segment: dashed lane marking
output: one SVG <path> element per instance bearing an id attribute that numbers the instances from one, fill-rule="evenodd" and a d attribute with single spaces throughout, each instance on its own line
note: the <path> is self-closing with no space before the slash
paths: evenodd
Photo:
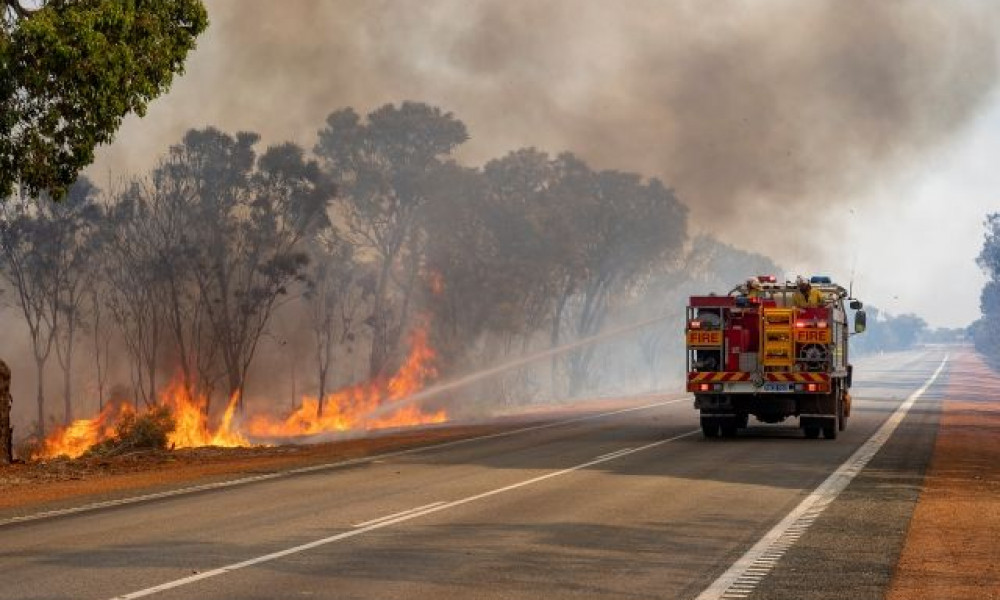
<path id="1" fill-rule="evenodd" d="M 435 513 L 461 506 L 578 471 L 584 469 L 661 446 L 665 444 L 701 433 L 701 428 L 621 452 L 611 457 L 593 459 L 587 462 L 453 501 L 444 503 L 418 512 L 388 518 L 369 525 L 261 556 L 207 571 L 115 597 L 113 600 L 129 600 L 148 596 L 230 573 L 237 570 L 272 561 L 358 536 L 362 534 Z"/>

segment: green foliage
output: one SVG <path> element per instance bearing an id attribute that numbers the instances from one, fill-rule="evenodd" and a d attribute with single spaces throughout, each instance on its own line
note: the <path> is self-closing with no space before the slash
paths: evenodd
<path id="1" fill-rule="evenodd" d="M 162 450 L 167 448 L 169 434 L 174 431 L 176 424 L 171 409 L 166 406 L 156 406 L 139 415 L 130 411 L 122 413 L 115 425 L 115 436 L 92 446 L 87 452 L 86 456 L 107 456 L 118 455 L 133 450 Z"/>
<path id="2" fill-rule="evenodd" d="M 92 162 L 96 145 L 109 142 L 127 114 L 143 115 L 149 102 L 169 89 L 174 74 L 182 72 L 184 60 L 209 21 L 201 0 L 67 0 L 46 3 L 39 9 L 8 18 L 0 38 L 0 196 L 7 196 L 18 182 L 31 194 L 44 191 L 60 199 L 81 169 Z"/>

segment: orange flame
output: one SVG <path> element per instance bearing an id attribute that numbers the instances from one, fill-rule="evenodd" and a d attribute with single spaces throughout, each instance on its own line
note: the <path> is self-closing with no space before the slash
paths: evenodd
<path id="1" fill-rule="evenodd" d="M 389 403 L 401 400 L 423 389 L 426 383 L 438 375 L 434 364 L 436 354 L 429 344 L 427 326 L 416 328 L 410 337 L 410 353 L 396 374 L 389 379 L 363 383 L 334 392 L 326 396 L 321 416 L 317 397 L 304 397 L 301 407 L 283 420 L 263 415 L 254 416 L 244 429 L 252 436 L 275 438 L 354 430 L 370 430 L 440 423 L 448 421 L 447 411 L 443 410 L 425 412 L 417 405 L 406 405 L 377 416 L 372 416 L 375 411 Z M 217 427 L 213 430 L 204 409 L 208 398 L 202 394 L 190 395 L 179 376 L 173 379 L 160 394 L 159 403 L 170 408 L 177 427 L 167 438 L 172 447 L 181 448 L 208 446 L 237 447 L 251 445 L 234 419 L 239 396 L 232 395 Z M 79 457 L 95 444 L 115 436 L 115 421 L 126 412 L 135 412 L 128 404 L 110 405 L 94 418 L 77 420 L 67 427 L 54 431 L 45 441 L 42 448 L 33 459 L 51 458 L 64 455 L 73 458 Z"/>
<path id="2" fill-rule="evenodd" d="M 80 419 L 73 421 L 70 425 L 55 430 L 46 438 L 41 447 L 32 457 L 36 459 L 41 458 L 51 458 L 64 455 L 74 458 L 83 454 L 93 445 L 114 436 L 115 432 L 115 423 L 119 417 L 125 414 L 135 412 L 129 404 L 109 404 L 95 417 L 90 419 Z"/>
<path id="3" fill-rule="evenodd" d="M 410 335 L 410 354 L 394 376 L 388 380 L 362 383 L 326 395 L 321 416 L 319 412 L 319 403 L 316 397 L 305 397 L 301 407 L 283 420 L 278 421 L 264 415 L 257 415 L 249 421 L 248 430 L 251 435 L 261 437 L 285 437 L 354 430 L 366 430 L 440 423 L 449 420 L 445 410 L 425 412 L 415 405 L 407 405 L 382 416 L 370 417 L 372 413 L 385 404 L 403 399 L 422 389 L 428 381 L 438 376 L 434 363 L 436 354 L 429 344 L 427 327 L 420 327 Z"/>
<path id="4" fill-rule="evenodd" d="M 231 398 L 218 427 L 214 431 L 209 427 L 208 418 L 204 411 L 207 400 L 205 396 L 191 397 L 186 391 L 180 378 L 172 380 L 160 395 L 160 404 L 170 407 L 176 425 L 174 431 L 168 435 L 168 441 L 175 449 L 210 445 L 226 447 L 248 446 L 249 442 L 238 432 L 233 430 L 232 421 L 237 401 L 236 395 Z M 34 460 L 61 456 L 76 458 L 82 455 L 92 446 L 115 436 L 115 424 L 122 415 L 135 412 L 131 405 L 124 404 L 108 405 L 94 418 L 76 420 L 67 427 L 55 430 L 46 438 L 41 449 L 33 455 Z"/>
<path id="5" fill-rule="evenodd" d="M 168 437 L 169 444 L 177 448 L 185 448 L 205 446 L 238 447 L 251 445 L 247 439 L 232 427 L 233 416 L 238 403 L 238 396 L 235 392 L 231 397 L 218 427 L 213 432 L 209 427 L 208 418 L 204 410 L 208 400 L 206 396 L 202 395 L 192 398 L 179 378 L 175 378 L 161 394 L 160 403 L 170 407 L 176 424 L 174 431 Z"/>

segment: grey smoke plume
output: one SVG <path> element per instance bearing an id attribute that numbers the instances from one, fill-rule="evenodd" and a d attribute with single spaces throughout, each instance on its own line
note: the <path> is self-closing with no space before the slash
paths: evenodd
<path id="1" fill-rule="evenodd" d="M 691 207 L 693 220 L 702 227 L 730 232 L 768 207 L 793 214 L 821 207 L 914 160 L 946 140 L 974 116 L 997 82 L 997 8 L 979 0 L 932 1 L 772 0 L 719 2 L 643 0 L 620 2 L 593 0 L 362 0 L 338 2 L 251 0 L 208 0 L 212 25 L 171 94 L 154 104 L 146 121 L 129 121 L 116 144 L 103 152 L 96 175 L 123 167 L 145 167 L 188 127 L 208 124 L 260 131 L 269 142 L 292 139 L 309 147 L 328 112 L 350 104 L 363 113 L 383 103 L 412 99 L 438 104 L 466 121 L 473 136 L 461 157 L 474 164 L 528 144 L 552 151 L 571 149 L 597 166 L 636 170 L 665 179 Z"/>

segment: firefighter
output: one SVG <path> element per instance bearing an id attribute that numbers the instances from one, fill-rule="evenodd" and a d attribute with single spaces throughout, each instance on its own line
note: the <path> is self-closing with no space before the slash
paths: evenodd
<path id="1" fill-rule="evenodd" d="M 746 297 L 752 301 L 759 301 L 764 293 L 760 282 L 757 277 L 750 277 L 746 283 Z"/>
<path id="2" fill-rule="evenodd" d="M 792 298 L 793 304 L 796 308 L 816 308 L 824 306 L 825 301 L 821 292 L 813 287 L 806 278 L 799 276 L 796 281 L 797 289 Z"/>

